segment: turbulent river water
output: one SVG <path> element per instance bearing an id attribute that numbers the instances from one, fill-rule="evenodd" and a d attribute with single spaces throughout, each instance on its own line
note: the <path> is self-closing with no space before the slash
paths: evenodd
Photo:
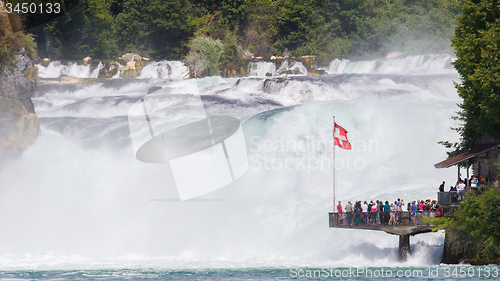
<path id="1" fill-rule="evenodd" d="M 156 86 L 164 87 L 185 81 L 187 70 L 180 62 L 150 62 L 139 79 L 128 81 L 118 79 L 90 85 L 50 85 L 51 79 L 62 74 L 91 78 L 97 74 L 82 66 L 51 65 L 46 68 L 40 66 L 41 79 L 33 102 L 41 123 L 41 133 L 36 141 L 20 158 L 3 165 L 0 171 L 0 241 L 0 277 L 18 279 L 40 278 L 113 279 L 129 278 L 202 279 L 277 279 L 299 277 L 297 269 L 356 268 L 423 270 L 425 276 L 433 265 L 441 271 L 434 279 L 446 278 L 445 265 L 439 265 L 443 249 L 444 233 L 420 234 L 411 238 L 412 254 L 406 262 L 400 264 L 397 257 L 398 237 L 375 231 L 332 229 L 328 228 L 328 212 L 332 210 L 333 128 L 332 115 L 347 131 L 353 150 L 336 149 L 336 198 L 343 202 L 359 200 L 435 199 L 441 181 L 454 182 L 456 169 L 436 169 L 432 165 L 446 158 L 446 149 L 436 142 L 443 140 L 458 141 L 458 135 L 449 128 L 459 124 L 449 117 L 455 115 L 460 101 L 454 86 L 460 78 L 450 65 L 452 56 L 441 54 L 413 56 L 383 60 L 334 60 L 324 69 L 327 75 L 307 77 L 305 68 L 299 62 L 283 66 L 297 75 L 280 75 L 280 68 L 265 62 L 249 64 L 248 77 L 227 79 L 212 77 L 195 80 L 207 116 L 226 115 L 241 120 L 248 158 L 248 167 L 245 173 L 233 182 L 196 200 L 180 201 L 165 165 L 139 162 L 134 156 L 127 115 L 131 106 L 145 96 L 149 88 Z M 352 279 L 367 279 L 362 275 L 348 277 Z"/>

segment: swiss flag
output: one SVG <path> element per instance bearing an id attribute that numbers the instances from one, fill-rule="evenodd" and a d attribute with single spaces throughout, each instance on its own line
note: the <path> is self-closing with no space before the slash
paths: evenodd
<path id="1" fill-rule="evenodd" d="M 347 137 L 347 130 L 340 126 L 335 123 L 334 128 L 334 145 L 336 145 L 343 149 L 351 150 L 351 145 Z"/>

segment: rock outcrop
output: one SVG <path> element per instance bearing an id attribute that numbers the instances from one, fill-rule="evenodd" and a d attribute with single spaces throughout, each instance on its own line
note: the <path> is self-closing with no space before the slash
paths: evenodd
<path id="1" fill-rule="evenodd" d="M 496 148 L 478 156 L 474 159 L 473 170 L 473 175 L 478 175 L 486 179 L 491 182 L 500 177 L 500 170 L 498 166 L 497 166 L 500 162 L 500 148 Z M 483 144 L 498 143 L 500 140 L 493 138 L 486 134 L 481 137 L 477 143 L 478 145 Z"/>
<path id="2" fill-rule="evenodd" d="M 39 133 L 39 120 L 35 113 L 34 107 L 31 98 L 35 88 L 36 84 L 37 69 L 34 65 L 33 60 L 26 55 L 22 47 L 20 52 L 14 56 L 15 67 L 11 68 L 5 68 L 0 74 L 0 160 L 6 157 L 18 154 L 31 144 Z"/>
<path id="3" fill-rule="evenodd" d="M 1 74 L 0 72 L 0 96 L 20 100 L 28 112 L 35 113 L 31 97 L 34 91 L 36 85 L 37 69 L 34 65 L 33 60 L 25 54 L 24 48 L 21 48 L 20 52 L 14 56 L 15 67 L 13 69 L 5 68 Z"/>
<path id="4" fill-rule="evenodd" d="M 441 262 L 447 264 L 457 264 L 473 257 L 473 247 L 457 234 L 454 232 L 446 232 L 445 237 L 445 241 L 444 248 L 443 257 Z"/>
<path id="5" fill-rule="evenodd" d="M 149 59 L 143 58 L 140 56 L 136 54 L 131 53 L 127 53 L 120 58 L 126 65 L 120 68 L 120 77 L 125 78 L 135 78 L 140 75 L 142 69 L 146 64 Z"/>

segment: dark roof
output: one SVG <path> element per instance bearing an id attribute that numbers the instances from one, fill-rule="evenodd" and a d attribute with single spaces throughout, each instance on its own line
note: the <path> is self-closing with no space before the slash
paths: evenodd
<path id="1" fill-rule="evenodd" d="M 498 147 L 500 147 L 500 142 L 497 143 L 483 144 L 470 149 L 467 151 L 449 158 L 445 160 L 434 165 L 437 168 L 447 168 L 474 157 L 480 155 Z"/>

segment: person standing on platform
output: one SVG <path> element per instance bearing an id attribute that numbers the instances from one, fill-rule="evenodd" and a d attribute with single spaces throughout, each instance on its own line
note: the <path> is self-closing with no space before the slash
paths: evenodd
<path id="1" fill-rule="evenodd" d="M 386 201 L 384 207 L 384 224 L 388 224 L 390 217 L 390 213 L 389 215 L 390 210 L 390 206 L 388 201 Z"/>
<path id="2" fill-rule="evenodd" d="M 355 210 L 354 208 L 355 214 L 355 224 L 358 225 L 360 224 L 362 219 L 361 218 L 361 201 L 357 201 L 355 205 Z"/>
<path id="3" fill-rule="evenodd" d="M 400 203 L 397 207 L 397 214 L 396 212 L 397 219 L 396 217 L 397 221 L 397 225 L 402 224 L 402 216 L 403 208 L 403 204 L 401 204 L 401 201 Z"/>
<path id="4" fill-rule="evenodd" d="M 459 200 L 463 200 L 465 191 L 465 185 L 463 181 L 460 181 L 458 185 L 458 188 L 457 188 Z"/>
<path id="5" fill-rule="evenodd" d="M 409 222 L 411 222 L 411 202 L 408 202 L 407 209 L 407 210 L 409 213 Z"/>
<path id="6" fill-rule="evenodd" d="M 446 192 L 444 191 L 445 187 L 445 181 L 443 181 L 441 185 L 439 187 L 439 192 Z"/>
<path id="7" fill-rule="evenodd" d="M 343 224 L 344 223 L 343 214 L 344 216 L 343 212 L 343 209 L 341 203 L 341 201 L 339 201 L 337 206 L 338 220 L 339 224 Z"/>
<path id="8" fill-rule="evenodd" d="M 377 224 L 381 225 L 381 215 L 380 217 L 382 210 L 383 212 L 383 205 L 381 200 L 377 200 Z"/>
<path id="9" fill-rule="evenodd" d="M 390 219 L 388 223 L 390 226 L 392 222 L 392 225 L 394 225 L 396 220 L 395 221 L 395 216 L 396 208 L 395 204 L 391 204 L 390 209 Z"/>
<path id="10" fill-rule="evenodd" d="M 419 212 L 423 212 L 423 200 L 418 200 L 418 205 L 417 207 Z"/>
<path id="11" fill-rule="evenodd" d="M 362 222 L 363 224 L 367 224 L 368 214 L 368 206 L 366 201 L 365 201 L 362 206 Z"/>
<path id="12" fill-rule="evenodd" d="M 415 204 L 415 202 L 414 200 L 411 206 L 410 216 L 413 222 L 414 225 L 415 223 L 416 212 L 417 206 Z"/>
<path id="13" fill-rule="evenodd" d="M 374 202 L 371 207 L 371 209 L 372 225 L 376 225 L 377 223 L 377 204 Z"/>
<path id="14" fill-rule="evenodd" d="M 347 205 L 345 207 L 345 211 L 346 215 L 347 225 L 352 225 L 352 219 L 353 207 L 350 201 L 348 201 Z"/>

